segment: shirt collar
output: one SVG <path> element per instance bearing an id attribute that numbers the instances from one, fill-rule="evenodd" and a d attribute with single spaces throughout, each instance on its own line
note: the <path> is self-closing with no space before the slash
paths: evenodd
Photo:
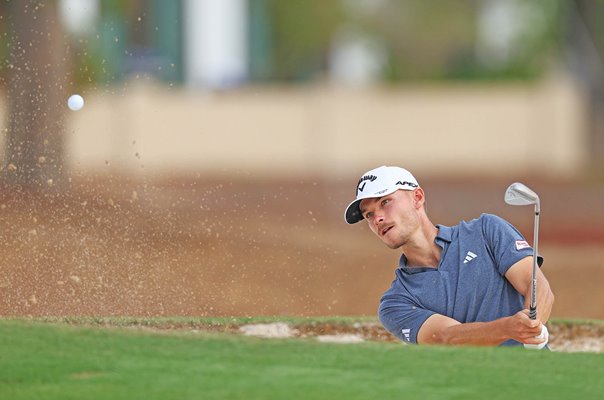
<path id="1" fill-rule="evenodd" d="M 436 236 L 435 242 L 440 245 L 439 243 L 439 239 L 443 241 L 445 241 L 449 243 L 452 241 L 453 235 L 453 228 L 451 227 L 446 226 L 442 225 L 437 225 L 436 227 L 438 228 L 438 232 Z"/>
<path id="2" fill-rule="evenodd" d="M 453 229 L 454 228 L 442 225 L 437 225 L 438 230 L 437 234 L 435 238 L 435 243 L 439 246 L 444 249 L 447 244 L 451 243 L 453 235 Z M 425 267 L 407 267 L 407 260 L 405 255 L 401 254 L 399 261 L 399 268 L 404 272 L 408 274 L 413 274 L 422 272 L 430 270 L 434 270 L 434 268 Z"/>

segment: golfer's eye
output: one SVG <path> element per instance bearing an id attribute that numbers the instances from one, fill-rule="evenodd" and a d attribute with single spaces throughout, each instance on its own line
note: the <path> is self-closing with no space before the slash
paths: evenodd
<path id="1" fill-rule="evenodd" d="M 372 212 L 367 212 L 366 214 L 365 212 L 364 218 L 367 219 L 371 219 L 373 217 L 374 213 Z"/>
<path id="2" fill-rule="evenodd" d="M 381 203 L 382 206 L 384 206 L 390 202 L 392 200 L 388 199 L 383 199 Z"/>

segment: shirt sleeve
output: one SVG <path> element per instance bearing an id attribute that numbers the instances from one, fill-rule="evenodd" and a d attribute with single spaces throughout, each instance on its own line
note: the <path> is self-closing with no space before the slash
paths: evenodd
<path id="1" fill-rule="evenodd" d="M 483 232 L 487 245 L 488 250 L 496 263 L 499 273 L 503 276 L 512 265 L 524 258 L 529 256 L 533 256 L 533 250 L 519 231 L 515 227 L 505 220 L 497 216 L 488 214 L 482 214 L 483 226 Z M 538 255 L 538 263 L 540 267 L 544 259 Z"/>
<path id="2" fill-rule="evenodd" d="M 417 337 L 419 330 L 423 324 L 431 315 L 435 314 L 435 312 L 422 308 L 394 287 L 398 286 L 395 281 L 390 289 L 384 295 L 381 300 L 378 313 L 380 321 L 387 330 L 405 343 L 417 344 Z"/>

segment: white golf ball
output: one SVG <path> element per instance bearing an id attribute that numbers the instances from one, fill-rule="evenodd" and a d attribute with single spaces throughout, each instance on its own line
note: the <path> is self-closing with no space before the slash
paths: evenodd
<path id="1" fill-rule="evenodd" d="M 84 101 L 83 97 L 78 94 L 73 94 L 68 98 L 67 103 L 68 107 L 73 111 L 77 111 L 81 109 L 84 105 Z"/>

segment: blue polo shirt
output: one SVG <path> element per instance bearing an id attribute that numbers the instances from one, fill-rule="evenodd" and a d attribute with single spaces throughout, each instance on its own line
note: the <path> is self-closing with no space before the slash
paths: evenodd
<path id="1" fill-rule="evenodd" d="M 386 329 L 406 343 L 417 343 L 417 335 L 420 328 L 427 318 L 436 313 L 450 317 L 462 323 L 473 322 L 485 322 L 512 315 L 524 308 L 524 296 L 517 292 L 504 276 L 508 269 L 514 264 L 525 257 L 533 255 L 533 251 L 518 230 L 502 218 L 488 214 L 483 214 L 479 218 L 450 227 L 439 225 L 435 243 L 443 249 L 438 268 L 415 268 L 406 266 L 406 257 L 402 255 L 391 286 L 382 297 L 379 308 L 379 318 Z M 503 345 L 521 345 L 518 341 L 508 340 Z"/>

